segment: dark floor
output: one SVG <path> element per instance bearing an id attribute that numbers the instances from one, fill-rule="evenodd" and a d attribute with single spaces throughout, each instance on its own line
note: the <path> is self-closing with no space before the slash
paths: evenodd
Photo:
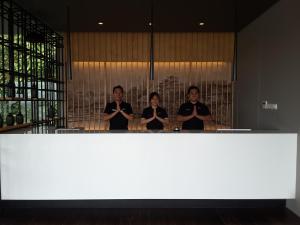
<path id="1" fill-rule="evenodd" d="M 36 210 L 30 209 L 22 210 L 2 209 L 0 212 L 0 225 L 16 225 L 20 224 L 33 225 L 81 225 L 94 225 L 98 224 L 109 225 L 189 225 L 252 225 L 293 225 L 300 224 L 300 218 L 287 209 L 42 209 Z"/>

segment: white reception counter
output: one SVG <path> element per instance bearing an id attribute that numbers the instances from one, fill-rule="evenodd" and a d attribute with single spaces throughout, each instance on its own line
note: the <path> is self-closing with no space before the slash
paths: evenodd
<path id="1" fill-rule="evenodd" d="M 293 133 L 121 133 L 103 133 L 95 134 L 0 134 L 1 165 L 1 200 L 58 200 L 91 199 L 290 199 L 295 198 L 296 176 L 297 134 Z"/>

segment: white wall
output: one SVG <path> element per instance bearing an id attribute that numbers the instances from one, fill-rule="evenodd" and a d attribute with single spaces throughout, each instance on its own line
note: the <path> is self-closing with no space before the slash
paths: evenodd
<path id="1" fill-rule="evenodd" d="M 268 129 L 278 129 L 299 130 L 300 126 L 300 20 L 300 0 L 281 0 L 265 13 L 239 33 L 238 44 L 238 80 L 236 84 L 236 91 L 235 126 L 241 128 Z M 297 185 L 297 201 L 287 201 L 287 206 L 300 216 L 300 176 L 299 171 Z M 261 102 L 265 100 L 278 104 L 279 111 L 265 111 L 261 109 Z M 298 164 L 299 166 L 300 161 L 299 157 Z"/>

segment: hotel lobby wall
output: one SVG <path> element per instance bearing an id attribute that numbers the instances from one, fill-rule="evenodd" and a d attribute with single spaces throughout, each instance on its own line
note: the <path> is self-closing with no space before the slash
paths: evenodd
<path id="1" fill-rule="evenodd" d="M 235 127 L 241 128 L 266 129 L 299 130 L 300 126 L 300 103 L 299 105 L 300 90 L 299 86 L 300 82 L 300 14 L 299 15 L 300 3 L 298 0 L 281 0 L 255 21 L 239 33 L 238 44 L 238 79 L 235 85 Z M 300 171 L 298 168 L 297 179 L 297 199 L 287 201 L 287 206 L 300 216 Z M 261 105 L 264 100 L 278 104 L 278 111 L 267 110 L 263 110 Z M 300 163 L 300 159 L 298 154 L 298 166 Z"/>
<path id="2" fill-rule="evenodd" d="M 155 45 L 154 53 L 155 59 L 155 73 L 154 80 L 149 80 L 149 50 L 150 44 L 149 33 L 71 33 L 72 64 L 72 80 L 68 80 L 68 115 L 69 127 L 83 127 L 87 130 L 102 130 L 107 128 L 107 124 L 103 122 L 101 114 L 107 102 L 112 100 L 112 87 L 119 84 L 125 88 L 125 100 L 131 103 L 138 119 L 143 109 L 148 105 L 148 96 L 150 92 L 155 91 L 159 92 L 161 96 L 161 105 L 166 108 L 172 121 L 169 130 L 177 126 L 174 119 L 180 104 L 186 100 L 186 91 L 189 85 L 198 85 L 201 91 L 201 100 L 208 105 L 217 121 L 217 127 L 230 127 L 232 122 L 232 88 L 231 75 L 233 52 L 233 33 L 154 33 Z M 137 119 L 130 124 L 130 129 L 145 129 L 140 126 Z M 206 129 L 214 129 L 216 125 L 211 125 Z"/>

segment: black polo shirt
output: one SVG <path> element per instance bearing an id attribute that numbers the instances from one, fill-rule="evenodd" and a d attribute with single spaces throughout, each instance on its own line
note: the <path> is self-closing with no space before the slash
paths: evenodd
<path id="1" fill-rule="evenodd" d="M 210 113 L 208 107 L 202 103 L 198 102 L 195 104 L 190 103 L 192 102 L 186 102 L 180 106 L 180 108 L 178 112 L 178 115 L 184 116 L 188 116 L 192 114 L 194 109 L 194 105 L 196 105 L 198 115 L 205 116 L 210 115 Z M 203 120 L 193 117 L 193 118 L 187 121 L 183 122 L 182 127 L 182 129 L 189 130 L 204 130 L 204 125 Z"/>
<path id="2" fill-rule="evenodd" d="M 114 117 L 110 119 L 110 125 L 109 129 L 112 130 L 128 130 L 128 121 L 119 111 Z M 104 113 L 109 114 L 111 114 L 117 110 L 117 106 L 116 102 L 107 103 L 107 104 L 105 108 Z M 122 101 L 120 105 L 120 109 L 125 112 L 125 113 L 130 115 L 131 114 L 133 113 L 132 108 L 130 104 L 123 101 Z"/>
<path id="3" fill-rule="evenodd" d="M 164 129 L 164 127 L 163 123 L 158 120 L 159 119 L 155 119 L 148 123 L 147 124 L 147 129 L 152 130 L 160 130 Z M 143 110 L 142 118 L 147 119 L 152 118 L 154 113 L 154 109 L 152 107 L 148 107 Z M 167 118 L 168 116 L 167 112 L 162 108 L 161 107 L 157 107 L 156 112 L 157 112 L 157 116 L 163 119 Z"/>

